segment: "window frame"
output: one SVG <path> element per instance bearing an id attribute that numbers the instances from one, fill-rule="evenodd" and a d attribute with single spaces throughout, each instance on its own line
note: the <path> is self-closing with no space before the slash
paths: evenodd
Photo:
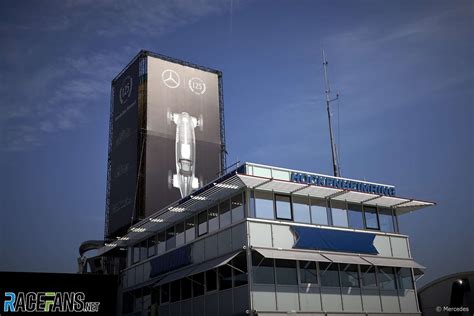
<path id="1" fill-rule="evenodd" d="M 292 196 L 290 195 L 275 193 L 273 195 L 273 200 L 274 218 L 277 220 L 290 221 L 294 222 L 293 207 L 293 205 Z M 290 210 L 289 208 L 290 214 L 290 218 L 280 217 L 278 216 L 277 197 L 281 197 L 288 198 L 289 200 L 288 205 L 289 203 Z"/>
<path id="2" fill-rule="evenodd" d="M 380 231 L 380 223 L 379 219 L 378 208 L 373 206 L 367 206 L 363 205 L 364 221 L 365 225 L 365 229 L 370 230 L 376 231 Z M 375 213 L 369 212 L 367 213 L 375 214 L 376 221 L 377 223 L 377 228 L 372 227 L 368 227 L 367 222 L 366 212 L 366 208 L 375 210 Z"/>

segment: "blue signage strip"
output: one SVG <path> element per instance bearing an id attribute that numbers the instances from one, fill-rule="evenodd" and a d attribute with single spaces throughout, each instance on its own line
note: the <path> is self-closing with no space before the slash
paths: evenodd
<path id="1" fill-rule="evenodd" d="M 376 234 L 326 229 L 309 227 L 291 226 L 297 238 L 293 248 L 298 249 L 306 249 L 327 251 L 344 252 L 368 254 L 379 254 L 373 243 Z"/>
<path id="2" fill-rule="evenodd" d="M 334 188 L 341 189 L 357 191 L 365 193 L 370 193 L 389 196 L 395 196 L 395 188 L 391 186 L 387 186 L 357 181 L 331 177 L 292 172 L 291 175 L 291 181 L 294 182 Z"/>
<path id="3" fill-rule="evenodd" d="M 187 265 L 192 263 L 191 256 L 191 249 L 190 245 L 187 245 L 170 252 L 151 260 L 151 266 L 150 277 L 154 277 L 164 273 Z"/>

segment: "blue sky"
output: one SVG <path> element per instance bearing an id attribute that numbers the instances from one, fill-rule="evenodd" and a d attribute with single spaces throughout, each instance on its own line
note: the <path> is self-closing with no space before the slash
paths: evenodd
<path id="1" fill-rule="evenodd" d="M 84 240 L 103 238 L 110 82 L 140 49 L 145 49 L 223 71 L 228 162 L 249 161 L 330 174 L 331 168 L 321 55 L 323 45 L 328 55 L 331 87 L 341 95 L 339 104 L 333 103 L 334 120 L 343 176 L 397 185 L 398 195 L 437 201 L 438 206 L 405 215 L 401 220 L 401 231 L 409 235 L 414 257 L 428 268 L 422 283 L 444 274 L 471 269 L 474 265 L 473 232 L 473 63 L 473 3 L 468 1 L 179 1 L 21 1 L 0 3 L 0 111 L 0 206 L 2 217 L 0 224 L 0 270 L 75 272 L 79 244 Z"/>

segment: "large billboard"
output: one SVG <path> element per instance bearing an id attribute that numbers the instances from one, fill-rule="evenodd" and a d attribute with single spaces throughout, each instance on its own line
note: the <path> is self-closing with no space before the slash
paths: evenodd
<path id="1" fill-rule="evenodd" d="M 216 178 L 220 170 L 221 157 L 220 102 L 219 92 L 220 84 L 220 74 L 216 71 L 209 71 L 151 56 L 147 56 L 146 131 L 146 155 L 145 188 L 144 192 L 145 216 L 149 215 L 177 200 L 188 195 L 193 191 Z"/>
<path id="2" fill-rule="evenodd" d="M 136 191 L 137 193 L 138 140 L 139 136 L 138 132 L 139 74 L 139 59 L 136 59 L 121 75 L 112 82 L 111 111 L 109 137 L 109 151 L 107 197 L 107 209 L 108 235 L 112 235 L 123 227 L 130 225 L 135 211 Z"/>

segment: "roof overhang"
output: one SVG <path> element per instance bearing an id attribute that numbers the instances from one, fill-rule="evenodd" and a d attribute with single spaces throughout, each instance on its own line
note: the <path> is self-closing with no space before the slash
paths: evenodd
<path id="1" fill-rule="evenodd" d="M 98 255 L 102 255 L 117 247 L 126 247 L 152 235 L 165 228 L 170 224 L 185 218 L 189 215 L 210 206 L 220 199 L 232 196 L 244 188 L 256 189 L 260 190 L 318 198 L 375 206 L 393 208 L 399 215 L 429 206 L 435 205 L 435 203 L 407 198 L 388 196 L 370 193 L 366 193 L 345 189 L 293 182 L 279 179 L 262 177 L 245 174 L 245 165 L 242 165 L 194 192 L 190 195 L 183 198 L 154 213 L 131 227 L 125 236 L 119 237 L 115 241 L 107 243 L 98 251 Z"/>

